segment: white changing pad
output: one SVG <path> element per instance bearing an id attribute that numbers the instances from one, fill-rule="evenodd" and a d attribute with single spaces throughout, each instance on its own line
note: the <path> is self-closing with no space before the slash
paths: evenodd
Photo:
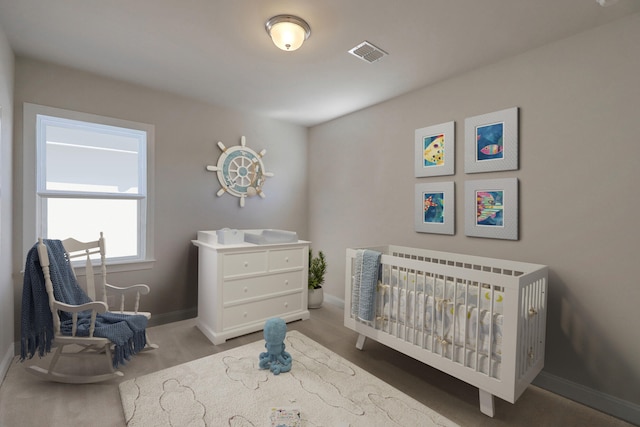
<path id="1" fill-rule="evenodd" d="M 259 230 L 244 230 L 244 238 L 245 242 L 261 245 L 262 244 L 293 243 L 298 241 L 298 236 L 296 232 L 283 230 L 271 229 L 263 229 Z"/>

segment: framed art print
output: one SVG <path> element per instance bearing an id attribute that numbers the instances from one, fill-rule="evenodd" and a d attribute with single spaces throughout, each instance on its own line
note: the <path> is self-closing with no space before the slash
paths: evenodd
<path id="1" fill-rule="evenodd" d="M 511 108 L 465 119 L 465 173 L 473 173 L 508 170 L 518 170 L 518 107 Z"/>
<path id="2" fill-rule="evenodd" d="M 428 183 L 416 184 L 415 189 L 415 231 L 420 232 L 454 235 L 454 215 L 455 207 L 454 182 L 441 182 L 439 183 Z"/>
<path id="3" fill-rule="evenodd" d="M 518 240 L 518 182 L 517 178 L 465 181 L 465 234 L 469 236 L 513 240 Z"/>
<path id="4" fill-rule="evenodd" d="M 455 149 L 454 121 L 450 122 L 418 129 L 415 132 L 415 177 L 421 177 L 450 175 L 454 175 Z"/>

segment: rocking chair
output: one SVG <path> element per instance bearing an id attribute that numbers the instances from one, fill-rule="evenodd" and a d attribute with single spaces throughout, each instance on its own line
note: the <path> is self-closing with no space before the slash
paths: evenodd
<path id="1" fill-rule="evenodd" d="M 122 372 L 114 369 L 136 352 L 159 348 L 150 343 L 146 334 L 146 325 L 151 313 L 139 311 L 140 295 L 147 295 L 150 290 L 147 285 L 139 284 L 127 287 L 118 287 L 107 284 L 105 240 L 101 231 L 98 241 L 82 242 L 70 238 L 63 241 L 46 241 L 38 238 L 37 253 L 47 295 L 39 297 L 47 300 L 51 315 L 53 336 L 48 336 L 51 332 L 40 335 L 26 343 L 23 331 L 22 360 L 28 352 L 32 358 L 37 348 L 41 356 L 50 350 L 52 339 L 57 348 L 47 369 L 34 365 L 26 367 L 29 372 L 51 381 L 76 384 L 95 383 L 123 376 Z M 87 375 L 57 371 L 56 366 L 61 356 L 72 357 L 101 357 L 106 364 L 106 373 Z M 79 288 L 76 275 L 71 262 L 77 258 L 85 259 L 86 283 L 85 295 Z M 107 293 L 115 293 L 119 298 L 119 310 L 110 311 L 107 302 Z M 128 293 L 135 295 L 133 311 L 125 311 L 125 297 Z M 96 290 L 93 262 L 97 254 L 99 258 L 99 282 Z M 81 351 L 63 352 L 66 345 L 80 346 Z M 25 326 L 25 296 L 23 295 L 23 330 Z M 59 300 L 79 300 L 81 304 L 69 304 Z M 32 302 L 29 311 L 38 312 L 38 302 L 34 307 Z M 113 345 L 124 335 L 128 341 Z M 115 341 L 112 336 L 114 328 L 118 330 Z M 25 270 L 25 277 L 30 273 L 28 264 Z M 33 289 L 34 296 L 41 291 Z M 102 322 L 107 322 L 106 327 L 101 328 Z M 96 336 L 102 329 L 102 336 Z M 129 338 L 129 332 L 135 336 Z"/>

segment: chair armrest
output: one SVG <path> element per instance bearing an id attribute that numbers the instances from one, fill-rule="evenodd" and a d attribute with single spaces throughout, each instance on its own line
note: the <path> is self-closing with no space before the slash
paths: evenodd
<path id="1" fill-rule="evenodd" d="M 149 286 L 145 284 L 137 284 L 125 287 L 119 287 L 109 284 L 105 284 L 105 293 L 114 293 L 120 296 L 119 311 L 121 313 L 125 311 L 125 294 L 130 293 L 135 293 L 134 310 L 133 312 L 137 314 L 139 309 L 140 295 L 144 295 L 149 294 L 150 290 Z"/>
<path id="2" fill-rule="evenodd" d="M 149 293 L 150 289 L 148 285 L 144 284 L 137 284 L 125 287 L 120 287 L 108 284 L 106 284 L 106 289 L 115 293 L 120 294 L 127 292 L 131 292 L 135 291 L 140 293 L 141 295 L 145 295 Z"/>
<path id="3" fill-rule="evenodd" d="M 91 310 L 97 313 L 104 313 L 108 311 L 108 306 L 104 302 L 98 301 L 91 302 L 79 305 L 73 305 L 55 301 L 53 303 L 55 309 L 58 310 L 72 313 L 76 313 Z"/>
<path id="4" fill-rule="evenodd" d="M 95 328 L 96 317 L 98 313 L 104 313 L 108 311 L 108 307 L 106 303 L 100 301 L 96 301 L 78 305 L 73 305 L 60 302 L 54 300 L 53 305 L 54 310 L 58 310 L 72 313 L 72 327 L 71 336 L 76 336 L 78 320 L 78 313 L 81 312 L 91 310 L 91 317 L 89 331 L 89 337 L 93 337 Z M 59 322 L 55 328 L 59 330 Z"/>

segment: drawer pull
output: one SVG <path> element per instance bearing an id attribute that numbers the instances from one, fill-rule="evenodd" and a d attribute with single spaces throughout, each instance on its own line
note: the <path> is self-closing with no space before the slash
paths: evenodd
<path id="1" fill-rule="evenodd" d="M 244 264 L 245 267 L 248 267 L 249 263 L 248 261 L 245 261 Z"/>
<path id="2" fill-rule="evenodd" d="M 246 294 L 248 292 L 248 288 L 246 287 L 244 287 L 243 290 Z"/>
<path id="3" fill-rule="evenodd" d="M 248 314 L 247 312 L 244 312 L 243 315 L 244 318 L 246 318 Z"/>
<path id="4" fill-rule="evenodd" d="M 285 308 L 289 307 L 288 306 L 288 302 L 285 302 L 284 305 Z"/>
<path id="5" fill-rule="evenodd" d="M 289 283 L 289 280 L 285 280 L 284 283 L 287 287 Z"/>
<path id="6" fill-rule="evenodd" d="M 287 262 L 289 262 L 289 257 L 285 257 L 285 262 L 289 263 Z"/>

